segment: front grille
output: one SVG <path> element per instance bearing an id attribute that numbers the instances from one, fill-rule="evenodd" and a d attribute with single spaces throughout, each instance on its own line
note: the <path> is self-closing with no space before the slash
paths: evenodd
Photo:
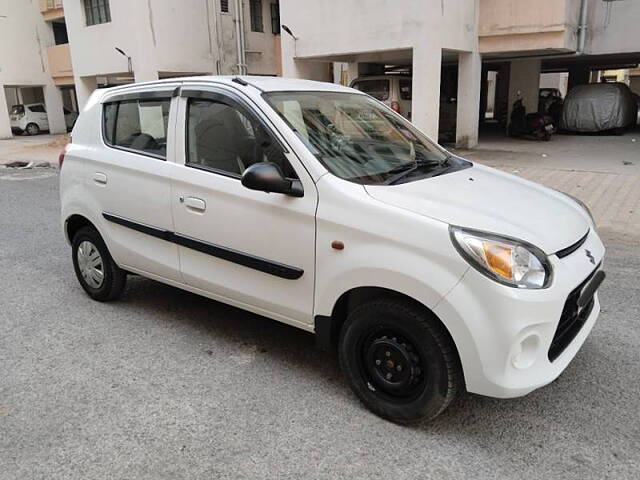
<path id="1" fill-rule="evenodd" d="M 565 303 L 555 334 L 548 352 L 548 358 L 552 362 L 560 355 L 573 340 L 582 328 L 593 309 L 595 301 L 593 296 L 584 308 L 580 309 L 578 305 L 578 300 L 582 291 L 598 270 L 600 265 L 598 265 L 588 277 L 570 293 Z"/>

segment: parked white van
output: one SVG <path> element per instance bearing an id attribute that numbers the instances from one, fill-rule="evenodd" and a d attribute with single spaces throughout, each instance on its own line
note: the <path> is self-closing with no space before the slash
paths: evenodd
<path id="1" fill-rule="evenodd" d="M 447 407 L 459 389 L 501 398 L 521 396 L 554 380 L 572 360 L 595 323 L 600 308 L 596 291 L 605 276 L 601 268 L 605 251 L 587 207 L 564 194 L 457 157 L 438 146 L 398 114 L 362 92 L 333 84 L 265 77 L 193 77 L 96 90 L 79 117 L 69 145 L 60 157 L 62 221 L 78 280 L 86 292 L 97 301 L 113 300 L 122 294 L 129 271 L 314 333 L 320 348 L 337 348 L 341 366 L 355 394 L 374 412 L 395 422 L 409 422 L 435 417 Z"/>

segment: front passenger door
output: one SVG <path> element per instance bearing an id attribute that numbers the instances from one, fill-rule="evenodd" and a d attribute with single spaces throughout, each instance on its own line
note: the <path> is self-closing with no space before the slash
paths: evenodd
<path id="1" fill-rule="evenodd" d="M 182 273 L 187 284 L 210 293 L 222 300 L 292 324 L 312 324 L 315 254 L 315 216 L 317 197 L 314 183 L 297 158 L 269 128 L 267 121 L 255 114 L 249 101 L 223 88 L 209 91 L 183 91 L 179 110 L 178 137 L 184 139 L 184 146 L 177 145 L 177 162 L 173 176 L 172 205 Z M 262 161 L 276 163 L 286 176 L 300 179 L 304 189 L 302 198 L 250 190 L 241 185 L 241 174 L 251 164 Z"/>

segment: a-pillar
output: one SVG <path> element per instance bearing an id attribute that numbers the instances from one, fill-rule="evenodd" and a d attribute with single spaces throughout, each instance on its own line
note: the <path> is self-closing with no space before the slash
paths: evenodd
<path id="1" fill-rule="evenodd" d="M 50 133 L 57 134 L 65 133 L 67 132 L 63 108 L 62 94 L 59 88 L 53 84 L 48 84 L 43 87 L 45 104 L 48 120 Z"/>
<path id="2" fill-rule="evenodd" d="M 77 76 L 75 79 L 75 87 L 78 106 L 78 110 L 81 111 L 83 110 L 90 96 L 97 87 L 97 81 L 95 76 L 81 77 Z"/>
<path id="3" fill-rule="evenodd" d="M 478 142 L 478 134 L 479 124 L 481 83 L 482 63 L 480 54 L 476 52 L 460 52 L 458 56 L 458 83 L 457 106 L 456 137 L 456 146 L 463 148 L 472 148 L 476 146 Z"/>
<path id="4" fill-rule="evenodd" d="M 9 111 L 7 103 L 4 85 L 0 84 L 0 139 L 8 139 L 12 138 L 12 133 L 10 124 Z"/>
<path id="5" fill-rule="evenodd" d="M 509 83 L 508 118 L 510 119 L 513 104 L 517 99 L 522 98 L 527 113 L 532 113 L 538 110 L 540 75 L 540 59 L 515 59 L 511 61 Z"/>
<path id="6" fill-rule="evenodd" d="M 413 89 L 412 93 L 411 122 L 433 139 L 437 141 L 438 135 L 441 71 L 441 49 L 426 45 L 418 45 L 413 48 L 412 82 Z"/>

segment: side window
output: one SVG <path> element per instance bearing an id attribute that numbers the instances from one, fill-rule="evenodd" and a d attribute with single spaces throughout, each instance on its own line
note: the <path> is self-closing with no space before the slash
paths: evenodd
<path id="1" fill-rule="evenodd" d="M 46 112 L 45 108 L 41 105 L 34 105 L 28 107 L 31 112 L 40 113 L 46 113 Z"/>
<path id="2" fill-rule="evenodd" d="M 387 100 L 389 97 L 389 91 L 390 89 L 388 80 L 368 80 L 356 82 L 352 87 L 370 95 L 378 100 L 383 101 Z"/>
<path id="3" fill-rule="evenodd" d="M 105 140 L 109 145 L 138 151 L 163 158 L 166 158 L 167 128 L 170 105 L 170 98 L 154 100 L 128 100 L 104 104 L 104 128 Z"/>
<path id="4" fill-rule="evenodd" d="M 186 131 L 187 141 L 187 165 L 211 169 L 236 176 L 240 176 L 248 166 L 258 162 L 271 162 L 277 164 L 287 178 L 298 178 L 290 165 L 280 147 L 259 122 L 245 114 L 242 110 L 229 105 L 211 100 L 189 98 L 188 102 Z"/>

